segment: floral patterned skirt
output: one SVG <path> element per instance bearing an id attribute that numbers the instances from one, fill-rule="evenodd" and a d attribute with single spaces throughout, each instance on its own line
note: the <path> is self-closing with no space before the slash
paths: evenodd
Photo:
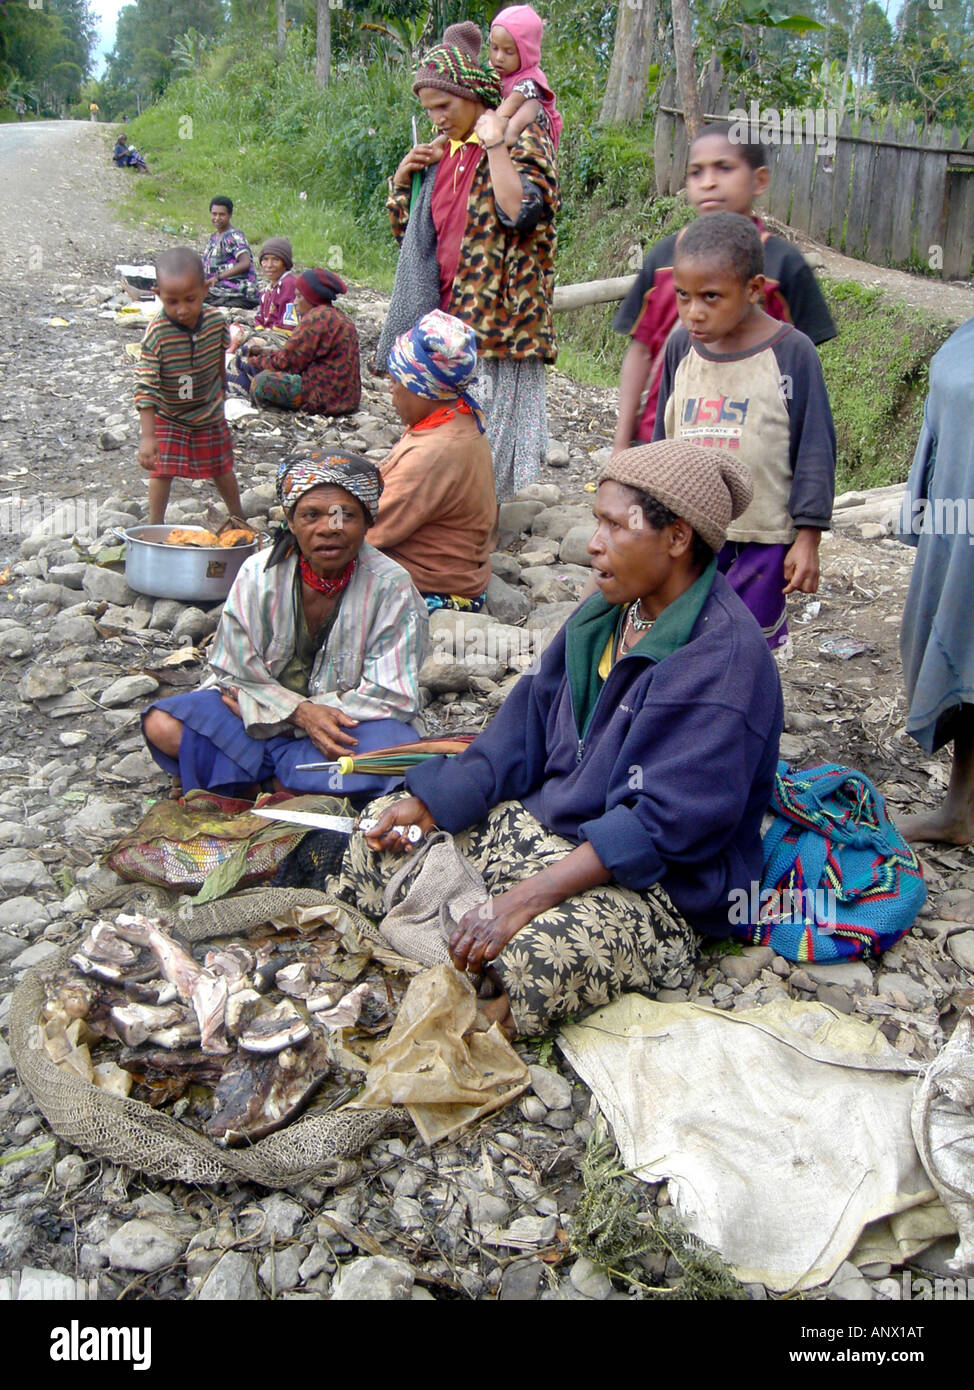
<path id="1" fill-rule="evenodd" d="M 492 965 L 506 992 L 519 1036 L 543 1033 L 566 1020 L 609 1003 L 623 993 L 633 991 L 653 995 L 661 987 L 674 988 L 689 980 L 696 951 L 693 933 L 657 884 L 640 893 L 612 883 L 585 890 L 538 916 L 519 930 Z M 575 847 L 569 840 L 549 832 L 520 802 L 507 801 L 494 808 L 484 822 L 455 836 L 457 847 L 479 870 L 493 896 L 499 894 L 563 858 Z M 372 853 L 361 835 L 351 836 L 335 891 L 371 919 L 381 920 L 383 889 L 402 861 L 400 855 Z M 400 797 L 392 796 L 373 801 L 363 814 L 376 815 Z"/>
<path id="2" fill-rule="evenodd" d="M 545 365 L 543 361 L 479 357 L 478 362 L 478 379 L 472 393 L 484 407 L 486 414 L 486 433 L 491 447 L 498 503 L 509 500 L 524 487 L 538 481 L 549 447 L 546 408 L 546 382 Z"/>

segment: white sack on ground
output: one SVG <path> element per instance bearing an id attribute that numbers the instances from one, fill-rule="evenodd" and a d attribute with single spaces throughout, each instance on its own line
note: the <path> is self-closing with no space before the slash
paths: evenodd
<path id="1" fill-rule="evenodd" d="M 739 1279 L 780 1291 L 809 1288 L 827 1282 L 855 1245 L 865 1227 L 897 1213 L 898 1249 L 912 1252 L 955 1228 L 923 1170 L 911 1133 L 910 1112 L 917 1066 L 891 1047 L 877 1028 L 819 1004 L 780 1000 L 735 1015 L 692 1004 L 664 1004 L 630 994 L 559 1034 L 560 1048 L 594 1094 L 612 1126 L 625 1164 L 647 1183 L 669 1179 L 670 1197 L 691 1232 L 719 1251 Z M 910 1212 L 915 1210 L 918 1245 L 909 1237 Z"/>

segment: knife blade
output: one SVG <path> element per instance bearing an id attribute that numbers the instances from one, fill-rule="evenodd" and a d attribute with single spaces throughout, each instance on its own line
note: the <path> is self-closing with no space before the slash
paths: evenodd
<path id="1" fill-rule="evenodd" d="M 377 822 L 372 818 L 364 818 L 358 821 L 351 817 L 343 817 L 311 812 L 291 811 L 275 808 L 253 810 L 252 814 L 274 821 L 281 821 L 351 835 L 356 829 L 366 833 L 372 829 Z M 417 844 L 422 838 L 422 832 L 417 825 L 399 828 L 400 835 L 410 843 Z"/>

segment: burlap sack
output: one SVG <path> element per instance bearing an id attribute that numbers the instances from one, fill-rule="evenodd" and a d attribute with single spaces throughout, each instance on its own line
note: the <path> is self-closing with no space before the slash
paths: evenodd
<path id="1" fill-rule="evenodd" d="M 380 934 L 399 954 L 431 967 L 449 961 L 447 942 L 464 914 L 488 900 L 490 895 L 480 872 L 457 849 L 452 834 L 436 832 L 427 837 L 421 846 L 390 879 L 383 894 L 384 917 L 379 925 Z M 399 903 L 395 899 L 408 881 L 408 891 Z"/>

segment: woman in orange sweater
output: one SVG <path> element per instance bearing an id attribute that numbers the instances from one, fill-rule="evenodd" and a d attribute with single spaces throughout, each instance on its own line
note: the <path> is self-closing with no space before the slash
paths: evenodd
<path id="1" fill-rule="evenodd" d="M 442 607 L 472 611 L 482 609 L 490 573 L 489 557 L 496 541 L 497 504 L 490 447 L 484 429 L 484 414 L 468 391 L 477 374 L 477 343 L 474 331 L 458 319 L 438 309 L 424 316 L 412 330 L 397 337 L 386 365 L 392 380 L 392 402 L 407 429 L 381 467 L 384 488 L 377 521 L 370 535 L 370 542 L 408 570 L 431 612 Z"/>

